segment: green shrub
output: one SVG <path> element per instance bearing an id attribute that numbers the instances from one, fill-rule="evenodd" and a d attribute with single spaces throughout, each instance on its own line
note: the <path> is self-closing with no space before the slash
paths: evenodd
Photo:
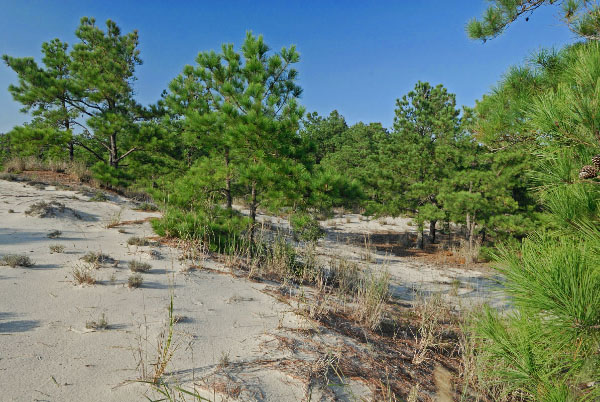
<path id="1" fill-rule="evenodd" d="M 296 213 L 290 217 L 290 224 L 293 230 L 295 238 L 298 240 L 309 242 L 316 242 L 325 235 L 325 231 L 321 227 L 317 219 L 313 216 L 307 213 Z"/>
<path id="2" fill-rule="evenodd" d="M 152 227 L 158 235 L 163 236 L 202 241 L 212 251 L 227 253 L 231 253 L 247 244 L 246 233 L 249 227 L 249 219 L 238 213 L 231 213 L 215 206 L 209 213 L 201 210 L 195 211 L 187 211 L 177 208 L 169 208 L 160 219 L 152 220 Z"/>

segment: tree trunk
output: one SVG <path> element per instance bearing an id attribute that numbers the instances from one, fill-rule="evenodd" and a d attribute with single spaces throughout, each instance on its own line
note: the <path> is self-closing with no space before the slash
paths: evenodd
<path id="1" fill-rule="evenodd" d="M 110 146 L 109 161 L 109 165 L 115 168 L 118 168 L 118 158 L 117 156 L 118 152 L 116 138 L 116 133 L 115 135 L 114 133 L 110 135 Z"/>
<path id="2" fill-rule="evenodd" d="M 423 250 L 424 248 L 424 225 L 420 225 L 417 241 L 417 248 Z"/>
<path id="3" fill-rule="evenodd" d="M 74 160 L 74 145 L 73 141 L 70 141 L 69 144 L 69 159 L 72 163 Z"/>
<path id="4" fill-rule="evenodd" d="M 256 218 L 256 211 L 257 207 L 256 196 L 256 182 L 254 181 L 252 182 L 251 193 L 250 218 L 251 219 L 250 238 L 250 243 L 253 244 L 254 242 L 254 237 Z"/>
<path id="5" fill-rule="evenodd" d="M 433 244 L 436 242 L 436 225 L 437 221 L 435 220 L 431 220 L 430 223 L 429 233 L 430 243 Z"/>
<path id="6" fill-rule="evenodd" d="M 228 148 L 225 152 L 225 164 L 227 169 L 226 182 L 226 188 L 225 188 L 227 207 L 228 211 L 232 212 L 232 204 L 231 183 L 231 178 L 229 168 L 230 161 L 229 158 L 229 151 Z"/>

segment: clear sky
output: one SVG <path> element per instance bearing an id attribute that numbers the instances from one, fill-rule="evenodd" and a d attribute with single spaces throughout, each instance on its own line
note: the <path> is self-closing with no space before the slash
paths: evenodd
<path id="1" fill-rule="evenodd" d="M 207 1 L 145 0 L 141 1 L 111 0 L 0 0 L 0 54 L 40 57 L 41 42 L 57 37 L 71 44 L 75 42 L 74 32 L 82 15 L 94 17 L 102 27 L 106 19 L 114 19 L 124 32 L 139 30 L 141 55 L 144 64 L 138 68 L 137 97 L 142 104 L 155 103 L 170 80 L 180 72 L 185 64 L 192 64 L 199 50 L 219 50 L 222 43 L 234 43 L 238 48 L 247 30 L 263 34 L 267 43 L 275 50 L 295 43 L 301 55 L 300 84 L 304 90 L 301 101 L 307 110 L 327 114 L 336 108 L 350 122 L 381 122 L 386 128 L 392 125 L 396 100 L 411 89 L 418 80 L 444 84 L 457 98 L 458 104 L 471 106 L 498 81 L 509 66 L 522 62 L 527 56 L 543 47 L 561 46 L 576 39 L 557 19 L 558 8 L 551 6 L 537 10 L 528 21 L 518 21 L 502 36 L 484 44 L 467 39 L 464 28 L 470 18 L 481 15 L 486 6 L 485 0 L 351 0 Z M 8 84 L 16 82 L 16 75 L 4 65 L 0 65 L 0 133 L 28 120 L 7 91 Z"/>

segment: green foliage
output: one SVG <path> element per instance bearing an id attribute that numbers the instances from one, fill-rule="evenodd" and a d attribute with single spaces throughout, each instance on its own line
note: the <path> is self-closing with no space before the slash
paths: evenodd
<path id="1" fill-rule="evenodd" d="M 485 41 L 501 34 L 507 26 L 522 16 L 527 15 L 527 21 L 532 12 L 538 8 L 547 5 L 562 4 L 561 20 L 566 23 L 571 31 L 583 38 L 595 40 L 600 39 L 600 9 L 595 2 L 587 0 L 568 0 L 564 1 L 550 0 L 489 0 L 490 4 L 481 19 L 474 19 L 469 22 L 466 29 L 469 37 L 473 39 L 481 39 Z"/>
<path id="2" fill-rule="evenodd" d="M 231 252 L 248 240 L 243 234 L 248 231 L 250 224 L 248 218 L 234 212 L 230 212 L 214 205 L 211 209 L 199 209 L 195 211 L 188 211 L 178 208 L 168 208 L 161 219 L 152 220 L 152 227 L 159 236 L 174 237 L 190 240 L 200 240 L 212 250 L 226 253 Z"/>
<path id="3" fill-rule="evenodd" d="M 600 188 L 596 182 L 578 180 L 577 173 L 582 164 L 588 164 L 600 145 L 600 138 L 594 137 L 599 123 L 597 112 L 590 106 L 594 101 L 594 83 L 600 79 L 600 69 L 596 68 L 599 49 L 597 43 L 587 43 L 560 52 L 564 62 L 554 73 L 555 81 L 533 97 L 530 105 L 523 113 L 524 123 L 540 136 L 535 140 L 541 162 L 533 165 L 532 182 L 546 211 L 544 226 L 517 245 L 502 247 L 496 255 L 506 291 L 511 297 L 513 312 L 505 316 L 488 309 L 476 322 L 474 330 L 480 341 L 478 355 L 481 379 L 502 396 L 518 396 L 523 400 L 554 401 L 596 400 L 600 397 L 600 388 L 584 385 L 596 383 L 600 378 L 600 260 L 600 237 L 598 233 L 600 218 Z M 555 113 L 560 113 L 561 120 L 557 125 Z"/>
<path id="4" fill-rule="evenodd" d="M 294 236 L 301 241 L 312 242 L 316 242 L 326 234 L 321 227 L 318 220 L 310 214 L 305 212 L 303 213 L 296 213 L 290 216 L 290 224 L 294 232 Z"/>

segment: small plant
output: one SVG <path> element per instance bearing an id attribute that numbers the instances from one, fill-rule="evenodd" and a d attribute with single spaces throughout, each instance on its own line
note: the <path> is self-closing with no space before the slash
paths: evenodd
<path id="1" fill-rule="evenodd" d="M 14 213 L 16 212 L 12 209 L 10 209 L 9 208 L 8 213 Z"/>
<path id="2" fill-rule="evenodd" d="M 98 191 L 87 201 L 92 202 L 104 202 L 108 200 L 109 200 L 108 196 L 102 192 L 100 191 Z"/>
<path id="3" fill-rule="evenodd" d="M 109 217 L 107 222 L 106 223 L 105 227 L 108 228 L 113 228 L 119 225 L 121 221 L 121 216 L 123 211 L 121 208 L 120 210 Z"/>
<path id="4" fill-rule="evenodd" d="M 134 275 L 130 275 L 128 279 L 128 287 L 131 288 L 140 288 L 143 282 L 143 277 L 139 274 L 132 274 Z"/>
<path id="5" fill-rule="evenodd" d="M 221 368 L 227 367 L 229 366 L 231 362 L 230 363 L 229 353 L 225 352 L 222 351 L 221 353 L 221 357 L 220 357 L 218 366 Z"/>
<path id="6" fill-rule="evenodd" d="M 72 275 L 75 283 L 81 285 L 93 285 L 96 283 L 96 279 L 92 272 L 92 269 L 88 267 L 83 267 L 77 266 L 72 270 Z"/>
<path id="7" fill-rule="evenodd" d="M 13 268 L 18 267 L 30 267 L 34 265 L 34 264 L 28 256 L 24 255 L 9 254 L 3 256 L 0 260 L 0 265 L 5 265 L 9 266 Z"/>
<path id="8" fill-rule="evenodd" d="M 60 237 L 62 234 L 62 232 L 58 230 L 54 230 L 48 234 L 47 237 L 52 239 Z"/>
<path id="9" fill-rule="evenodd" d="M 105 330 L 109 328 L 108 322 L 104 313 L 103 312 L 97 321 L 87 321 L 86 324 L 86 329 L 99 330 Z"/>
<path id="10" fill-rule="evenodd" d="M 308 242 L 316 242 L 326 234 L 320 226 L 319 221 L 313 216 L 307 213 L 297 213 L 290 217 L 290 223 L 294 232 L 294 235 L 296 239 Z"/>
<path id="11" fill-rule="evenodd" d="M 143 202 L 134 208 L 134 210 L 140 211 L 144 211 L 149 212 L 158 211 L 158 207 L 155 205 L 147 202 Z"/>
<path id="12" fill-rule="evenodd" d="M 142 246 L 147 246 L 151 243 L 148 240 L 142 237 L 138 237 L 134 236 L 135 237 L 130 237 L 127 242 L 129 245 Z"/>
<path id="13" fill-rule="evenodd" d="M 54 244 L 49 246 L 49 249 L 51 253 L 63 253 L 65 250 L 65 246 L 57 244 Z"/>
<path id="14" fill-rule="evenodd" d="M 96 267 L 98 267 L 102 264 L 108 264 L 116 262 L 113 258 L 108 255 L 98 252 L 89 252 L 80 259 L 87 263 L 92 264 Z"/>
<path id="15" fill-rule="evenodd" d="M 127 232 L 125 229 L 121 228 L 117 230 L 119 231 L 117 232 L 124 234 L 128 233 Z"/>
<path id="16" fill-rule="evenodd" d="M 145 272 L 149 271 L 152 267 L 149 263 L 132 260 L 132 261 L 129 262 L 129 267 L 132 272 Z"/>

